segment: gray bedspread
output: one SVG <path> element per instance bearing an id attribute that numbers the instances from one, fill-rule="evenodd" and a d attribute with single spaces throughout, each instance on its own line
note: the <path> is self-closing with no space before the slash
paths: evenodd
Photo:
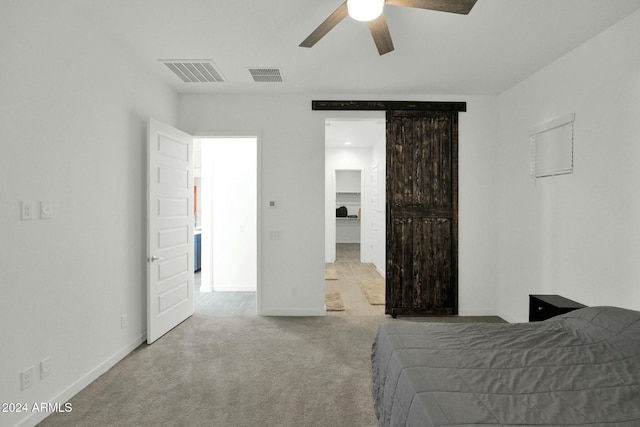
<path id="1" fill-rule="evenodd" d="M 574 311 L 543 322 L 508 324 L 453 324 L 393 321 L 380 326 L 372 349 L 373 389 L 376 413 L 381 426 L 605 426 L 640 426 L 640 312 L 611 307 L 591 307 Z"/>

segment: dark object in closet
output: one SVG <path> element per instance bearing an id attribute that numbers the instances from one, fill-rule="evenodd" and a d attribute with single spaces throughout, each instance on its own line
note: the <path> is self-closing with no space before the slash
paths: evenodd
<path id="1" fill-rule="evenodd" d="M 346 207 L 344 206 L 342 206 L 336 209 L 336 217 L 347 217 L 348 211 Z"/>

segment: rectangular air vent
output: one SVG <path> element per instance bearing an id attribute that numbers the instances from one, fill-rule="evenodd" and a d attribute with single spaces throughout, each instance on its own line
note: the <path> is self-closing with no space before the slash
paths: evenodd
<path id="1" fill-rule="evenodd" d="M 225 81 L 220 72 L 218 71 L 210 60 L 160 60 L 185 83 L 206 83 L 223 82 Z"/>
<path id="2" fill-rule="evenodd" d="M 248 68 L 249 71 L 255 82 L 283 82 L 282 74 L 279 68 Z"/>

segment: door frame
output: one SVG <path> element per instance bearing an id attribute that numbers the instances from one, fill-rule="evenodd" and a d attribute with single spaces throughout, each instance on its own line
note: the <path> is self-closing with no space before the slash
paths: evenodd
<path id="1" fill-rule="evenodd" d="M 262 149 L 262 134 L 258 131 L 250 131 L 244 132 L 200 132 L 191 134 L 196 139 L 205 139 L 209 138 L 213 139 L 236 138 L 256 138 L 256 149 L 257 181 L 256 185 L 257 201 L 256 217 L 257 223 L 256 239 L 257 247 L 256 261 L 257 265 L 256 286 L 256 315 L 263 315 L 262 292 L 262 206 L 262 190 L 261 186 L 262 178 L 262 157 L 261 153 Z"/>

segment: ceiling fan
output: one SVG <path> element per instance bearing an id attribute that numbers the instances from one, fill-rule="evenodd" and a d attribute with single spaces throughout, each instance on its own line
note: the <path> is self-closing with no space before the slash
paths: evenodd
<path id="1" fill-rule="evenodd" d="M 393 44 L 383 11 L 385 5 L 426 9 L 467 15 L 473 7 L 477 0 L 346 0 L 298 46 L 311 48 L 315 44 L 348 15 L 357 20 L 367 22 L 380 56 L 394 50 Z"/>

